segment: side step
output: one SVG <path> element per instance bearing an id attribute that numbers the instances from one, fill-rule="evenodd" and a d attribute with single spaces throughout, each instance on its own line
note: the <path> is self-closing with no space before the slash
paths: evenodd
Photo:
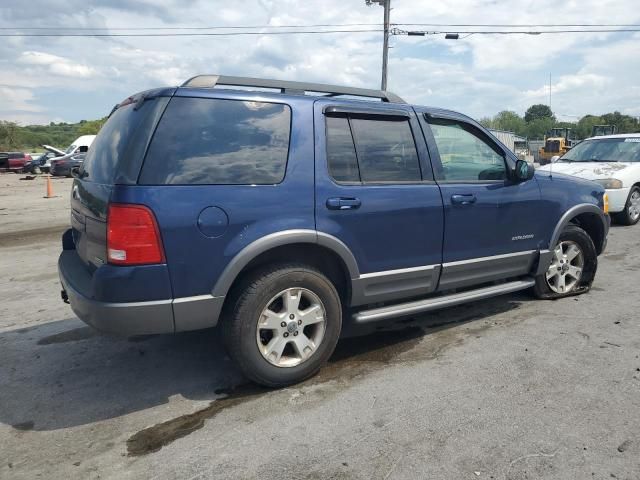
<path id="1" fill-rule="evenodd" d="M 496 296 L 530 288 L 535 284 L 535 280 L 531 278 L 524 279 L 467 291 L 399 304 L 361 311 L 354 314 L 353 318 L 358 323 L 366 323 L 385 319 L 430 311 Z"/>

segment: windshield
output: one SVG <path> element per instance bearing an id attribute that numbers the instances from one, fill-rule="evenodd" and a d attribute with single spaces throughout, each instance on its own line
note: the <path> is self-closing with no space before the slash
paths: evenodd
<path id="1" fill-rule="evenodd" d="M 70 145 L 65 152 L 65 154 L 68 154 L 73 152 L 77 148 L 76 145 Z"/>
<path id="2" fill-rule="evenodd" d="M 558 160 L 562 162 L 640 162 L 640 137 L 631 137 L 627 138 L 611 138 L 587 140 L 577 145 Z"/>

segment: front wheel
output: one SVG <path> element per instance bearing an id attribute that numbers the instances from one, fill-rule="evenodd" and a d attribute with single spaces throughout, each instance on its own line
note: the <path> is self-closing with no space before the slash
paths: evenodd
<path id="1" fill-rule="evenodd" d="M 538 298 L 552 299 L 583 293 L 589 290 L 594 279 L 597 267 L 597 255 L 595 247 L 591 238 L 583 229 L 576 225 L 568 225 L 560 236 L 558 244 L 554 248 L 552 261 L 546 272 L 537 276 L 534 291 Z"/>
<path id="2" fill-rule="evenodd" d="M 623 225 L 636 225 L 640 219 L 640 189 L 638 186 L 634 186 L 630 191 L 624 210 L 622 212 L 614 214 L 614 221 Z"/>
<path id="3" fill-rule="evenodd" d="M 342 320 L 342 309 L 339 295 L 330 280 L 318 270 L 305 265 L 281 265 L 259 270 L 246 279 L 232 295 L 230 308 L 223 320 L 223 336 L 228 353 L 247 377 L 259 384 L 270 387 L 281 387 L 300 382 L 315 374 L 333 353 L 340 333 Z"/>

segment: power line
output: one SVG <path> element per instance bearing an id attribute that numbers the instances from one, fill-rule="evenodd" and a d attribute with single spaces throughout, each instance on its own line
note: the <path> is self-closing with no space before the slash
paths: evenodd
<path id="1" fill-rule="evenodd" d="M 68 27 L 0 27 L 0 30 L 33 30 L 38 31 L 57 30 L 79 30 L 86 31 L 90 30 L 99 31 L 141 31 L 166 30 L 170 31 L 175 30 L 190 30 L 245 29 L 268 29 L 291 28 L 308 28 L 331 27 L 345 27 L 374 26 L 383 27 L 382 23 L 346 23 L 344 24 L 317 24 L 295 25 L 255 25 L 233 26 L 192 26 L 170 27 L 79 27 L 81 26 Z"/>
<path id="2" fill-rule="evenodd" d="M 534 31 L 498 30 L 449 30 L 427 31 L 408 31 L 397 29 L 392 30 L 392 34 L 397 35 L 419 36 L 447 34 L 469 34 L 466 36 L 475 35 L 534 35 L 559 34 L 582 33 L 617 33 L 640 32 L 640 27 L 636 28 L 612 29 L 584 29 L 562 30 L 538 30 Z"/>
<path id="3" fill-rule="evenodd" d="M 640 24 L 562 24 L 457 24 L 435 23 L 393 23 L 394 26 L 421 26 L 444 27 L 494 27 L 499 28 L 503 27 L 522 28 L 542 27 L 549 28 L 574 27 L 598 27 L 602 28 L 609 27 L 640 27 Z"/>
<path id="4" fill-rule="evenodd" d="M 370 33 L 384 32 L 383 29 L 327 29 L 323 30 L 297 30 L 275 31 L 243 31 L 221 32 L 173 32 L 151 33 L 25 33 L 21 32 L 5 33 L 0 33 L 0 37 L 91 37 L 95 38 L 110 37 L 189 37 L 200 36 L 204 37 L 227 36 L 289 35 L 310 34 Z M 395 28 L 389 32 L 393 35 L 399 35 L 420 36 L 448 34 L 477 35 L 533 35 L 591 33 L 621 33 L 640 32 L 640 25 L 635 28 L 584 28 L 548 30 L 447 30 L 421 31 L 411 31 Z"/>
<path id="5" fill-rule="evenodd" d="M 362 29 L 360 30 L 308 30 L 256 32 L 254 31 L 246 32 L 205 32 L 183 33 L 0 33 L 0 37 L 99 37 L 176 37 L 199 36 L 246 36 L 269 35 L 285 35 L 308 34 L 327 34 L 350 33 L 369 33 L 382 32 L 382 29 Z"/>
<path id="6" fill-rule="evenodd" d="M 186 30 L 234 30 L 300 28 L 312 28 L 329 27 L 333 28 L 346 27 L 383 27 L 382 23 L 350 23 L 334 24 L 328 23 L 326 24 L 302 24 L 280 25 L 253 25 L 231 26 L 190 26 L 168 27 L 88 27 L 74 26 L 64 27 L 60 26 L 34 27 L 29 26 L 21 27 L 12 27 L 0 26 L 0 30 L 7 31 L 58 31 L 62 30 L 87 31 L 150 31 L 165 30 L 169 31 Z M 610 28 L 631 28 L 636 27 L 640 28 L 640 24 L 609 24 L 605 23 L 599 24 L 578 23 L 573 24 L 469 24 L 425 23 L 408 23 L 392 22 L 391 26 L 419 26 L 442 27 L 523 28 L 554 28 L 577 27 Z"/>

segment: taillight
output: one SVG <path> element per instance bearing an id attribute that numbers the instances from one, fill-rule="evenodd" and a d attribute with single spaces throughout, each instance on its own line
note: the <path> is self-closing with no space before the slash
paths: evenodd
<path id="1" fill-rule="evenodd" d="M 107 226 L 107 257 L 109 263 L 119 265 L 135 265 L 165 263 L 165 258 L 158 226 L 153 212 L 147 206 L 130 204 L 111 204 L 108 209 Z"/>

